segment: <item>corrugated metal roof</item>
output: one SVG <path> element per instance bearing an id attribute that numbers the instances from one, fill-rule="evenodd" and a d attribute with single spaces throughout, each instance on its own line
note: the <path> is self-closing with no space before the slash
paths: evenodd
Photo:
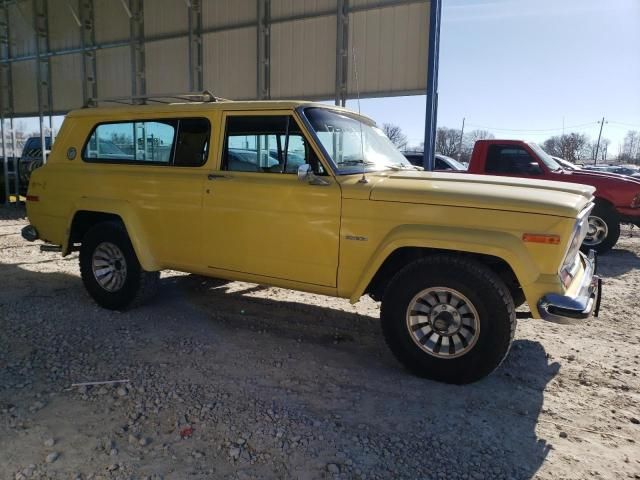
<path id="1" fill-rule="evenodd" d="M 257 27 L 252 27 L 207 34 L 203 37 L 204 88 L 219 96 L 236 100 L 257 98 L 257 68 L 256 64 L 257 54 Z"/>
<path id="2" fill-rule="evenodd" d="M 97 69 L 97 75 L 98 97 L 104 97 L 126 95 L 130 94 L 132 88 L 131 69 L 130 51 L 129 47 L 119 47 L 102 50 L 98 50 L 96 59 Z"/>
<path id="3" fill-rule="evenodd" d="M 350 0 L 349 29 L 349 47 L 355 48 L 358 67 L 360 96 L 365 97 L 423 92 L 426 87 L 428 44 L 429 0 Z M 271 0 L 270 55 L 268 84 L 272 98 L 334 98 L 336 83 L 336 52 L 337 0 Z M 253 99 L 258 97 L 257 0 L 208 0 L 202 2 L 203 29 L 216 30 L 202 35 L 204 87 L 219 96 L 235 99 Z M 146 92 L 187 91 L 189 84 L 188 2 L 184 0 L 144 0 L 145 37 L 153 40 L 145 44 Z M 132 91 L 129 37 L 130 19 L 120 0 L 94 0 L 98 96 L 128 96 Z M 23 0 L 10 4 L 11 57 L 27 57 L 12 62 L 15 114 L 31 114 L 37 110 L 35 55 L 36 47 L 31 1 Z M 54 111 L 82 106 L 82 54 L 77 51 L 51 56 L 51 65 Z M 79 0 L 48 0 L 51 50 L 80 49 L 80 29 L 70 9 L 79 16 Z M 348 70 L 348 95 L 356 96 L 353 66 Z M 350 50 L 348 63 L 352 66 L 353 60 Z"/>
<path id="4" fill-rule="evenodd" d="M 75 15 L 79 18 L 79 8 L 77 0 L 70 0 L 67 2 L 61 2 L 58 0 L 48 0 L 48 15 L 49 41 L 49 45 L 52 50 L 59 50 L 63 49 L 76 48 L 81 46 L 81 29 L 73 15 Z"/>
<path id="5" fill-rule="evenodd" d="M 185 0 L 144 0 L 144 21 L 145 37 L 152 37 L 161 35 L 186 32 L 188 28 L 188 9 Z"/>
<path id="6" fill-rule="evenodd" d="M 94 0 L 94 6 L 95 36 L 97 43 L 103 43 L 129 39 L 130 31 L 130 27 L 129 18 L 121 2 L 117 0 Z"/>
<path id="7" fill-rule="evenodd" d="M 53 97 L 53 111 L 64 111 L 76 108 L 83 103 L 83 94 L 82 75 L 77 72 L 82 72 L 82 54 L 74 54 L 50 58 L 52 88 L 56 93 Z"/>
<path id="8" fill-rule="evenodd" d="M 8 6 L 9 16 L 9 22 L 11 38 L 11 54 L 14 56 L 26 55 L 36 53 L 36 45 L 32 4 L 31 2 L 17 2 Z"/>
<path id="9" fill-rule="evenodd" d="M 307 97 L 314 98 L 332 98 L 335 92 L 336 38 L 336 17 L 321 17 L 313 19 L 274 24 L 271 28 L 271 98 Z"/>
<path id="10" fill-rule="evenodd" d="M 210 1 L 204 1 L 202 6 L 203 22 L 203 28 L 220 28 L 257 21 L 257 4 L 256 0 Z"/>
<path id="11" fill-rule="evenodd" d="M 14 108 L 16 112 L 33 112 L 38 111 L 37 94 L 37 85 L 36 81 L 37 75 L 37 64 L 35 60 L 15 63 L 12 68 L 12 76 L 14 100 Z"/>
<path id="12" fill-rule="evenodd" d="M 404 5 L 351 13 L 349 17 L 349 48 L 355 51 L 355 62 L 357 66 L 360 95 L 374 94 L 381 92 L 414 91 L 424 91 L 426 84 L 429 8 L 427 3 L 415 3 Z M 353 52 L 349 64 L 348 92 L 352 95 L 356 93 Z"/>
<path id="13" fill-rule="evenodd" d="M 146 86 L 147 92 L 156 92 L 160 93 L 171 92 L 185 92 L 189 90 L 189 78 L 187 73 L 189 66 L 189 57 L 185 53 L 188 49 L 188 38 L 181 38 L 145 43 Z"/>

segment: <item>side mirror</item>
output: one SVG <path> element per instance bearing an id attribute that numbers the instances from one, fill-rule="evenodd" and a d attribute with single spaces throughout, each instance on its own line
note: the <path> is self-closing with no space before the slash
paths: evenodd
<path id="1" fill-rule="evenodd" d="M 529 174 L 534 175 L 539 175 L 543 173 L 541 168 L 537 162 L 529 162 L 527 166 L 526 172 Z"/>
<path id="2" fill-rule="evenodd" d="M 315 185 L 322 186 L 330 185 L 330 182 L 321 177 L 316 176 L 313 171 L 311 165 L 307 164 L 303 164 L 298 167 L 297 173 L 297 177 L 299 181 L 307 183 L 311 185 Z"/>

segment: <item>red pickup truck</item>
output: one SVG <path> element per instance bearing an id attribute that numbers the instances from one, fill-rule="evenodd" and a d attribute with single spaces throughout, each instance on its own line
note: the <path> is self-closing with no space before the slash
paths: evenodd
<path id="1" fill-rule="evenodd" d="M 628 223 L 640 226 L 640 181 L 632 178 L 585 170 L 566 170 L 542 149 L 534 143 L 517 140 L 492 140 L 478 140 L 474 146 L 467 173 L 531 178 L 584 184 L 595 187 L 595 207 L 589 219 L 589 230 L 583 244 L 584 248 L 593 249 L 600 253 L 610 250 L 616 243 L 620 234 L 620 223 Z"/>

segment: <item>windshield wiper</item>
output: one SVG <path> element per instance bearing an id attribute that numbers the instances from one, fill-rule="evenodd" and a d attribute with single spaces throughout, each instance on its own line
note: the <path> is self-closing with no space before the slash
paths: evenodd
<path id="1" fill-rule="evenodd" d="M 360 160 L 344 160 L 342 161 L 337 163 L 338 166 L 344 166 L 363 165 L 376 165 L 376 163 L 375 162 Z"/>

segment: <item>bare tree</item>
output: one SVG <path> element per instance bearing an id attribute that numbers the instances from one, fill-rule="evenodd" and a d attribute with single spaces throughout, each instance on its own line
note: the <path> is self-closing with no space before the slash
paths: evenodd
<path id="1" fill-rule="evenodd" d="M 495 137 L 490 131 L 486 130 L 473 130 L 464 135 L 462 146 L 462 151 L 460 156 L 460 160 L 467 163 L 470 159 L 476 141 L 480 140 L 489 139 L 494 139 Z"/>
<path id="2" fill-rule="evenodd" d="M 385 123 L 382 127 L 382 129 L 385 134 L 389 139 L 398 149 L 403 150 L 407 147 L 408 139 L 399 126 Z"/>
<path id="3" fill-rule="evenodd" d="M 552 155 L 557 156 L 570 161 L 575 161 L 582 160 L 589 157 L 592 153 L 592 149 L 587 135 L 573 132 L 568 134 L 550 137 L 542 144 L 545 151 Z"/>
<path id="4" fill-rule="evenodd" d="M 436 152 L 451 157 L 457 157 L 459 149 L 459 143 L 461 132 L 461 130 L 444 127 L 438 127 L 436 133 Z"/>
<path id="5" fill-rule="evenodd" d="M 630 162 L 640 163 L 640 131 L 629 130 L 625 136 L 619 158 L 621 161 Z"/>

